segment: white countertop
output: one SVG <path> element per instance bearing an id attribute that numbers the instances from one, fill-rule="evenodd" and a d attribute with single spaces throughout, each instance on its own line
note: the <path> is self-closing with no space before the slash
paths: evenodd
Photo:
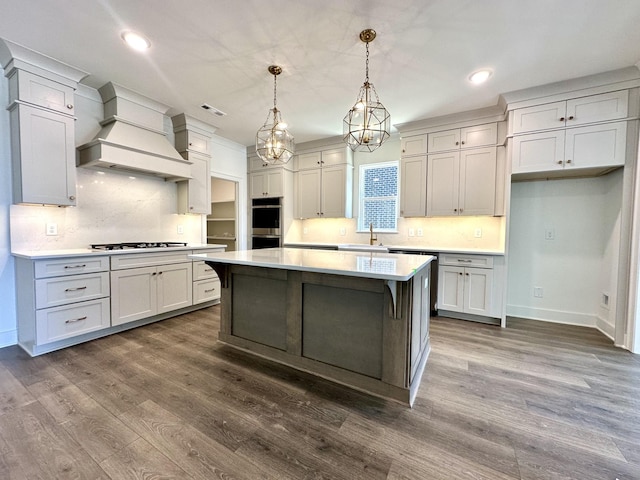
<path id="1" fill-rule="evenodd" d="M 10 252 L 13 256 L 30 259 L 43 259 L 63 257 L 97 256 L 106 255 L 119 255 L 134 254 L 157 253 L 161 252 L 165 253 L 183 251 L 204 250 L 209 249 L 226 248 L 226 245 L 214 244 L 188 244 L 187 246 L 171 247 L 143 248 L 135 249 L 135 248 L 119 250 L 94 250 L 89 248 L 69 249 L 47 250 L 36 250 L 14 251 Z"/>
<path id="2" fill-rule="evenodd" d="M 400 250 L 410 252 L 423 252 L 446 253 L 476 254 L 483 255 L 489 255 L 504 256 L 505 252 L 501 250 L 462 248 L 449 248 L 430 245 L 431 246 L 418 246 L 414 245 L 410 246 L 396 245 L 384 245 L 390 250 Z M 333 249 L 338 249 L 341 243 L 306 242 L 285 242 L 285 247 L 302 248 Z"/>
<path id="3" fill-rule="evenodd" d="M 188 257 L 194 260 L 207 260 L 225 264 L 241 265 L 341 275 L 388 280 L 407 281 L 420 270 L 428 266 L 434 257 L 427 255 L 401 255 L 385 253 L 373 253 L 346 251 L 293 248 L 272 248 L 252 250 L 201 254 L 193 254 Z"/>

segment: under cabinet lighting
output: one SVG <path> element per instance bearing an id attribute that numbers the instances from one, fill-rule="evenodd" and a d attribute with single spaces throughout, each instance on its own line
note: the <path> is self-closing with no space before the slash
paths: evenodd
<path id="1" fill-rule="evenodd" d="M 477 85 L 486 82 L 493 74 L 492 70 L 488 69 L 482 69 L 474 72 L 468 77 L 470 82 Z"/>
<path id="2" fill-rule="evenodd" d="M 121 34 L 121 37 L 126 44 L 131 48 L 138 51 L 144 51 L 150 48 L 151 44 L 148 38 L 141 34 L 137 33 L 133 31 L 126 31 Z"/>

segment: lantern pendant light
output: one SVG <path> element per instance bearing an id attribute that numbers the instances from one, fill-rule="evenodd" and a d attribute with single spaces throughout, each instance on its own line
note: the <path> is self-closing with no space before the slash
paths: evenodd
<path id="1" fill-rule="evenodd" d="M 287 124 L 282 121 L 281 114 L 277 108 L 276 97 L 277 88 L 276 79 L 278 74 L 282 73 L 282 67 L 275 65 L 270 65 L 267 70 L 274 76 L 274 108 L 270 109 L 266 120 L 263 126 L 257 131 L 255 148 L 258 156 L 267 164 L 285 164 L 290 160 L 294 153 L 295 146 L 293 137 L 287 129 Z"/>
<path id="2" fill-rule="evenodd" d="M 380 102 L 373 84 L 369 82 L 369 45 L 376 37 L 376 33 L 372 28 L 361 31 L 359 39 L 366 44 L 366 74 L 364 84 L 360 89 L 356 103 L 348 112 L 343 121 L 343 139 L 353 151 L 366 151 L 371 152 L 378 148 L 390 135 L 390 116 L 387 110 Z"/>

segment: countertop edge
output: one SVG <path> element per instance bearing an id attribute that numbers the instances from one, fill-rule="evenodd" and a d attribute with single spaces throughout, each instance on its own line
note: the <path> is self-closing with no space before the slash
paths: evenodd
<path id="1" fill-rule="evenodd" d="M 506 255 L 505 251 L 499 250 L 452 248 L 445 248 L 425 246 L 390 245 L 383 245 L 393 251 L 397 250 L 408 251 L 444 253 L 475 254 L 480 255 L 503 256 Z M 305 242 L 285 242 L 283 247 L 300 248 L 313 248 L 326 249 L 333 248 L 337 249 L 342 243 Z"/>
<path id="2" fill-rule="evenodd" d="M 65 258 L 91 256 L 104 256 L 153 253 L 158 253 L 214 249 L 226 248 L 226 245 L 216 244 L 195 244 L 182 247 L 165 247 L 138 249 L 116 250 L 106 251 L 87 249 L 72 249 L 50 250 L 26 250 L 12 251 L 11 255 L 15 257 L 33 260 L 57 258 Z"/>

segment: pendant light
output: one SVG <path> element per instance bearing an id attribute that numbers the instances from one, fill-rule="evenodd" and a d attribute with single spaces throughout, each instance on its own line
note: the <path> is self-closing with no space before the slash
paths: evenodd
<path id="1" fill-rule="evenodd" d="M 376 37 L 376 33 L 372 28 L 361 31 L 359 39 L 366 44 L 366 74 L 364 84 L 360 89 L 356 103 L 348 112 L 343 121 L 343 139 L 353 151 L 366 151 L 371 152 L 378 148 L 390 135 L 390 114 L 380 102 L 373 84 L 369 82 L 369 45 Z"/>
<path id="2" fill-rule="evenodd" d="M 274 76 L 274 108 L 270 109 L 266 120 L 263 126 L 257 131 L 256 138 L 256 153 L 266 164 L 284 164 L 288 162 L 294 153 L 295 146 L 293 137 L 287 129 L 287 124 L 282 121 L 281 114 L 276 105 L 276 91 L 277 86 L 276 81 L 277 77 L 282 71 L 282 67 L 275 65 L 270 65 L 267 70 Z"/>

